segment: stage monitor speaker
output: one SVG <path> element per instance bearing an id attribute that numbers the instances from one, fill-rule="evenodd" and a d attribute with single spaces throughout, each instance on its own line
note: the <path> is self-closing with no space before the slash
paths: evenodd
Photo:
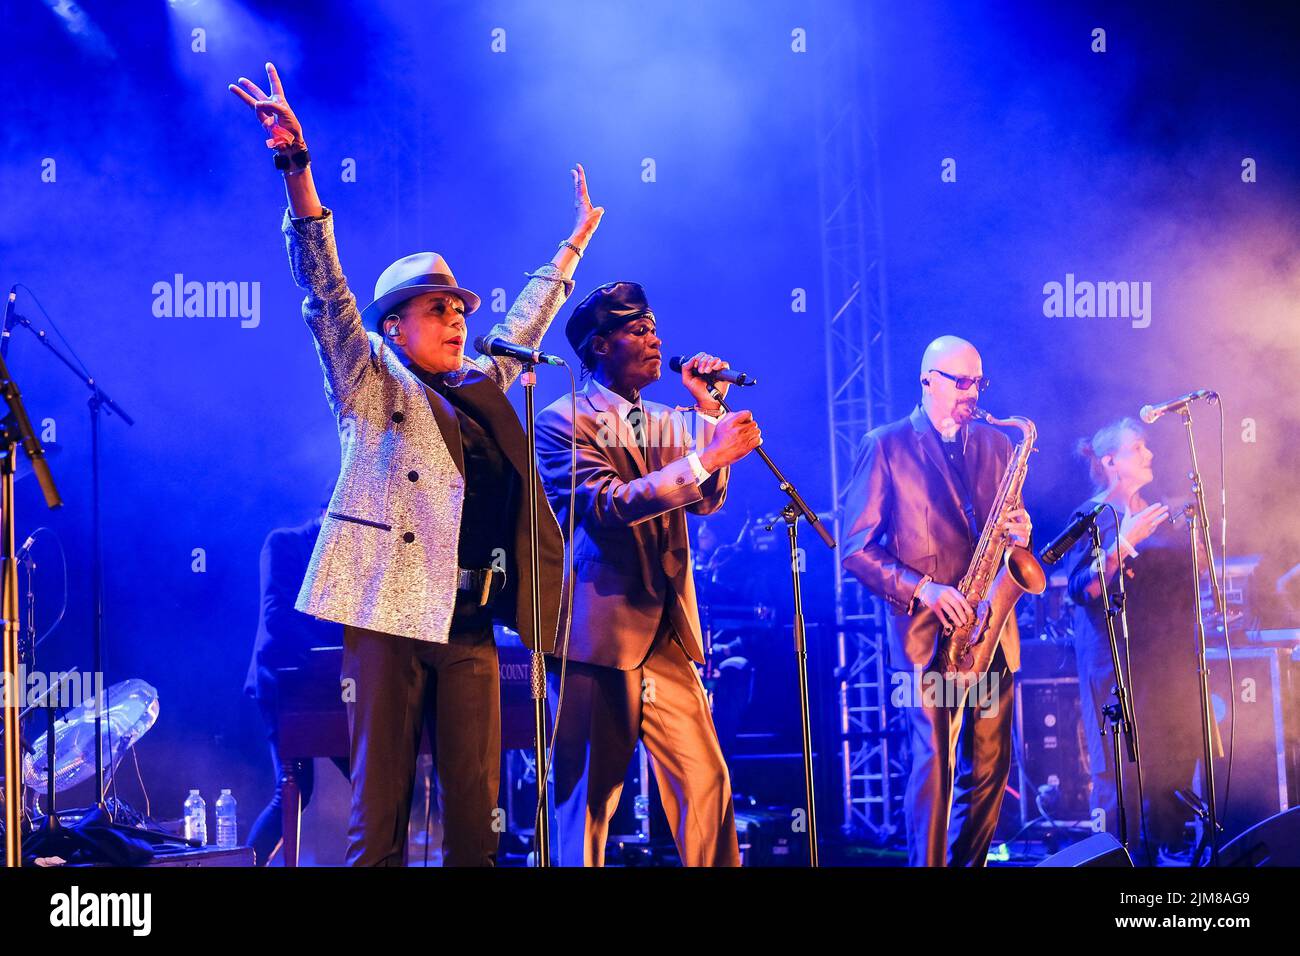
<path id="1" fill-rule="evenodd" d="M 1226 781 L 1227 759 L 1216 759 L 1216 780 L 1220 794 L 1229 789 L 1226 807 L 1220 805 L 1220 821 L 1229 840 L 1257 824 L 1300 804 L 1300 709 L 1297 705 L 1298 670 L 1291 651 L 1272 647 L 1233 647 L 1232 659 L 1236 688 L 1231 688 L 1223 648 L 1207 648 L 1214 708 L 1224 748 L 1232 738 L 1232 714 L 1229 697 L 1235 690 L 1236 716 L 1235 750 L 1230 790 Z"/>
<path id="2" fill-rule="evenodd" d="M 1220 849 L 1220 865 L 1224 867 L 1300 867 L 1300 806 L 1275 815 L 1255 825 Z"/>
<path id="3" fill-rule="evenodd" d="M 1045 791 L 1047 802 L 1044 807 L 1055 821 L 1090 821 L 1089 783 L 1084 757 L 1086 745 L 1083 739 L 1078 680 L 1074 676 L 1044 679 L 1017 679 L 1015 683 L 1019 781 L 1020 793 L 1020 825 L 1024 825 L 1041 816 L 1033 794 Z"/>
<path id="4" fill-rule="evenodd" d="M 1068 847 L 1037 864 L 1040 867 L 1132 867 L 1133 863 L 1127 851 L 1117 839 L 1108 833 L 1098 833 Z"/>

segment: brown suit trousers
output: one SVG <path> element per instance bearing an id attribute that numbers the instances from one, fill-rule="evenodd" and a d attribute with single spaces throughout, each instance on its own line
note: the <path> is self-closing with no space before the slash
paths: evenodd
<path id="1" fill-rule="evenodd" d="M 699 674 L 684 651 L 666 615 L 643 665 L 628 671 L 570 661 L 565 676 L 564 699 L 556 732 L 555 777 L 556 841 L 560 866 L 603 866 L 610 821 L 618 805 L 624 780 L 638 740 L 643 741 L 651 758 L 655 780 L 684 866 L 739 866 L 740 860 L 729 776 Z M 551 707 L 555 711 L 559 661 L 552 660 Z"/>

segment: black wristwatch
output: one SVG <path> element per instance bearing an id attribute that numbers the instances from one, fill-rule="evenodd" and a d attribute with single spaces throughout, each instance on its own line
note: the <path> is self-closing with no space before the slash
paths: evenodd
<path id="1" fill-rule="evenodd" d="M 275 168 L 283 172 L 294 170 L 303 170 L 310 164 L 310 156 L 306 146 L 290 152 L 277 152 L 274 157 Z"/>

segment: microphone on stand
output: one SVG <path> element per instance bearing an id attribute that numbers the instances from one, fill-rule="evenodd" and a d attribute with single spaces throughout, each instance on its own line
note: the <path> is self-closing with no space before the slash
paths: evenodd
<path id="1" fill-rule="evenodd" d="M 508 341 L 498 335 L 478 336 L 474 341 L 474 348 L 482 355 L 512 358 L 525 363 L 563 366 L 567 364 L 563 358 Z"/>
<path id="2" fill-rule="evenodd" d="M 19 564 L 26 559 L 30 552 L 35 540 L 34 534 L 28 537 L 18 552 L 15 559 Z"/>
<path id="3" fill-rule="evenodd" d="M 699 375 L 703 379 L 713 382 L 723 382 L 743 387 L 757 385 L 757 379 L 745 373 L 730 369 L 721 369 L 715 372 Z M 669 362 L 670 368 L 675 372 L 680 373 L 684 367 L 691 359 L 687 356 L 673 356 Z"/>
<path id="4" fill-rule="evenodd" d="M 1076 512 L 1068 526 L 1048 545 L 1039 553 L 1039 560 L 1045 565 L 1055 565 L 1089 529 L 1106 505 L 1102 502 L 1089 510 Z"/>
<path id="5" fill-rule="evenodd" d="M 0 330 L 0 358 L 7 358 L 7 353 L 10 341 L 16 296 L 17 284 L 11 288 L 5 303 L 2 330 Z"/>
<path id="6" fill-rule="evenodd" d="M 1141 420 L 1147 424 L 1152 424 L 1163 415 L 1172 411 L 1180 411 L 1194 401 L 1201 400 L 1217 401 L 1218 397 L 1217 392 L 1207 389 L 1199 389 L 1163 403 L 1143 405 L 1139 413 Z"/>

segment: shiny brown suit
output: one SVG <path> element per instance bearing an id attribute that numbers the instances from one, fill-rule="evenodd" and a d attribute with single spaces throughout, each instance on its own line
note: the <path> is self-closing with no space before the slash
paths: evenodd
<path id="1" fill-rule="evenodd" d="M 939 438 L 920 405 L 908 417 L 871 431 L 862 443 L 845 503 L 844 568 L 889 605 L 887 634 L 890 670 L 907 677 L 931 667 L 937 650 L 940 625 L 935 613 L 921 606 L 912 614 L 910 606 L 916 587 L 927 573 L 938 583 L 956 586 L 965 572 L 976 545 Z M 1020 668 L 1018 630 L 1013 616 L 1005 626 L 990 673 L 998 678 L 997 714 L 985 716 L 961 706 L 934 706 L 913 697 L 902 702 L 910 729 L 913 761 L 905 803 L 911 864 L 915 865 L 983 865 L 993 835 L 1010 766 L 1013 673 Z M 966 426 L 965 469 L 978 526 L 982 529 L 1013 448 L 1010 439 L 993 427 L 979 422 Z"/>
<path id="2" fill-rule="evenodd" d="M 721 865 L 739 863 L 729 777 L 694 661 L 703 662 L 702 636 L 692 574 L 685 510 L 704 515 L 719 509 L 725 497 L 729 469 L 723 468 L 699 484 L 687 456 L 711 439 L 714 425 L 695 415 L 642 399 L 649 442 L 638 448 L 626 419 L 593 381 L 578 396 L 576 420 L 567 395 L 547 407 L 537 417 L 537 447 L 544 487 L 563 531 L 568 534 L 572 435 L 577 437 L 577 464 L 572 555 L 573 625 L 569 640 L 563 709 L 556 731 L 555 778 L 559 862 L 563 865 L 602 865 L 609 826 L 637 740 L 644 740 L 684 865 Z"/>

